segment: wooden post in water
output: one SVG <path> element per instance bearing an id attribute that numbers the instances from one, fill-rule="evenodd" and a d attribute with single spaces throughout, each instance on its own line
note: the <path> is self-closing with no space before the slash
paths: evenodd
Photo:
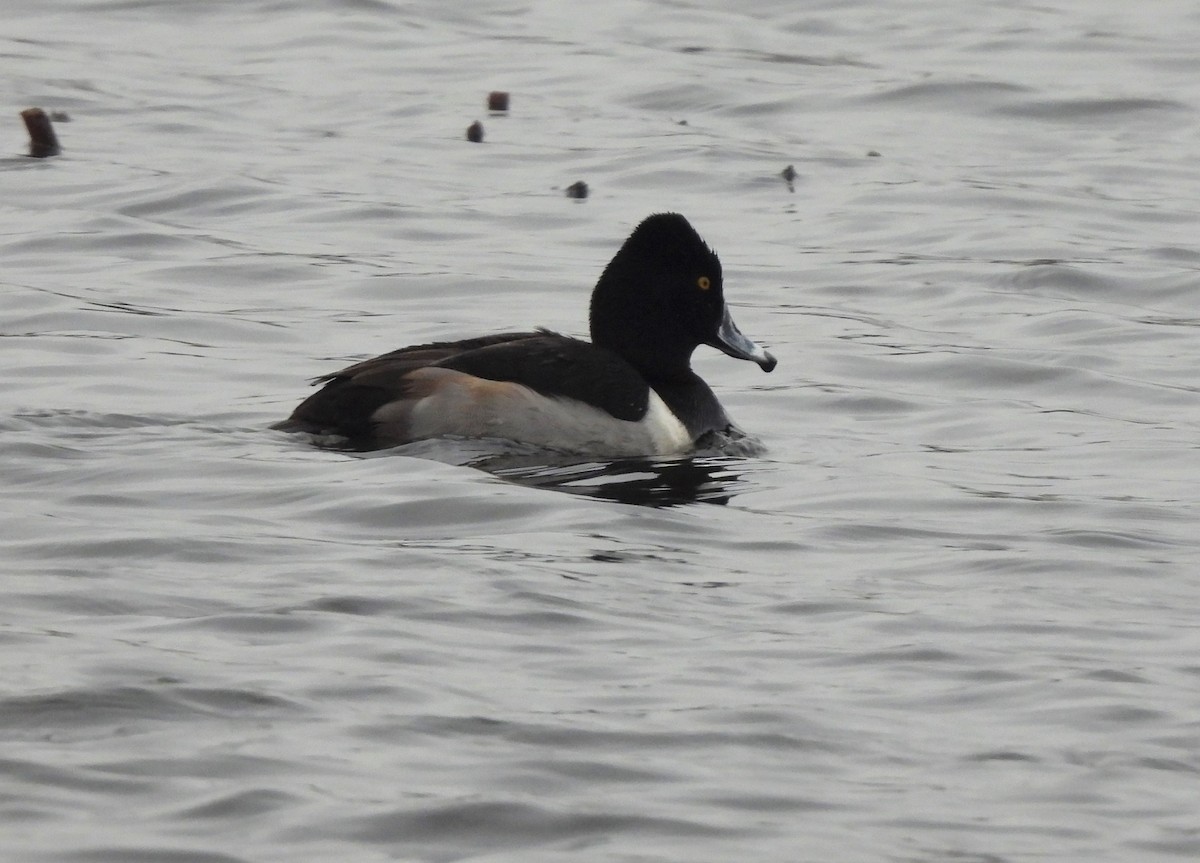
<path id="1" fill-rule="evenodd" d="M 30 136 L 30 157 L 43 158 L 61 154 L 61 149 L 55 131 L 47 114 L 40 108 L 29 108 L 22 111 L 21 115 Z"/>

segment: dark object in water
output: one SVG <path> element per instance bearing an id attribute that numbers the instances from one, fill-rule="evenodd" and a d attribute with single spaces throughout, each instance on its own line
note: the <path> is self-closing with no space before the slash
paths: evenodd
<path id="1" fill-rule="evenodd" d="M 566 196 L 575 199 L 587 199 L 589 192 L 589 186 L 583 181 L 577 181 L 566 188 Z"/>
<path id="2" fill-rule="evenodd" d="M 484 132 L 482 124 L 478 121 L 474 121 L 467 129 L 466 136 L 468 141 L 475 143 L 482 143 L 484 136 Z"/>
<path id="3" fill-rule="evenodd" d="M 794 182 L 797 176 L 797 172 L 795 170 L 793 165 L 788 165 L 781 173 L 781 175 L 785 181 L 790 192 L 794 192 Z"/>
<path id="4" fill-rule="evenodd" d="M 21 115 L 31 139 L 29 156 L 37 158 L 43 158 L 61 154 L 61 148 L 49 117 L 41 108 L 29 108 L 22 111 Z"/>
<path id="5" fill-rule="evenodd" d="M 509 109 L 509 93 L 504 91 L 493 91 L 489 93 L 487 103 L 488 110 L 494 112 L 507 112 Z"/>
<path id="6" fill-rule="evenodd" d="M 322 386 L 273 429 L 315 435 L 318 445 L 371 451 L 438 438 L 500 439 L 543 450 L 612 458 L 691 454 L 713 435 L 744 438 L 709 387 L 690 367 L 691 356 L 699 345 L 711 346 L 734 358 L 753 361 L 766 373 L 776 368 L 776 358 L 739 331 L 725 301 L 720 260 L 681 214 L 658 212 L 641 221 L 602 272 L 593 291 L 589 314 L 590 342 L 544 330 L 508 332 L 401 348 L 318 378 Z"/>

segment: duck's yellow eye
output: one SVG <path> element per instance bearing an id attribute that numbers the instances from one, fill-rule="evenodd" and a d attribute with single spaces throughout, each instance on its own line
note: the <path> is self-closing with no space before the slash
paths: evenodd
<path id="1" fill-rule="evenodd" d="M 697 285 L 699 289 L 705 291 L 709 290 L 711 286 L 711 282 L 708 276 L 700 276 L 697 281 Z"/>

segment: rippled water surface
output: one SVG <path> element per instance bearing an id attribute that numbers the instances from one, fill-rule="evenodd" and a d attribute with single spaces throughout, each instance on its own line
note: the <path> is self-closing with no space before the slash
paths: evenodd
<path id="1" fill-rule="evenodd" d="M 480 3 L 284 0 L 210 3 L 10 0 L 0 41 L 7 157 L 0 161 L 0 663 L 0 842 L 9 861 L 256 863 L 260 861 L 1150 861 L 1200 857 L 1200 383 L 1200 116 L 1200 14 L 1192 2 L 742 2 Z M 307 394 L 307 379 L 404 344 L 540 325 L 581 335 L 592 282 L 634 223 L 660 210 L 682 211 L 721 254 L 736 319 L 781 360 L 771 376 L 702 347 L 695 364 L 765 451 L 650 462 L 572 463 L 442 441 L 366 455 L 324 451 L 268 428 Z M 61 158 L 28 160 L 18 111 L 34 105 L 60 113 Z M 507 115 L 486 112 L 491 89 L 512 92 Z M 583 202 L 563 194 L 578 179 L 592 190 Z M 482 145 L 463 137 L 475 119 L 486 128 Z"/>

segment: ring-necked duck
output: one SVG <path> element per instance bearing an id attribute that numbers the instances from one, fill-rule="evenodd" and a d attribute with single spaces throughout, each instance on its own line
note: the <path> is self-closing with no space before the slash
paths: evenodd
<path id="1" fill-rule="evenodd" d="M 724 300 L 721 263 L 682 215 L 667 213 L 649 216 L 635 229 L 600 276 L 590 303 L 591 343 L 544 330 L 503 334 L 402 348 L 316 379 L 325 385 L 274 428 L 336 436 L 352 448 L 376 449 L 434 437 L 501 438 L 557 450 L 611 457 L 678 454 L 691 450 L 704 435 L 737 431 L 708 385 L 691 369 L 690 358 L 697 345 L 710 345 L 733 357 L 753 361 L 769 373 L 777 364 L 773 356 L 737 330 Z"/>

